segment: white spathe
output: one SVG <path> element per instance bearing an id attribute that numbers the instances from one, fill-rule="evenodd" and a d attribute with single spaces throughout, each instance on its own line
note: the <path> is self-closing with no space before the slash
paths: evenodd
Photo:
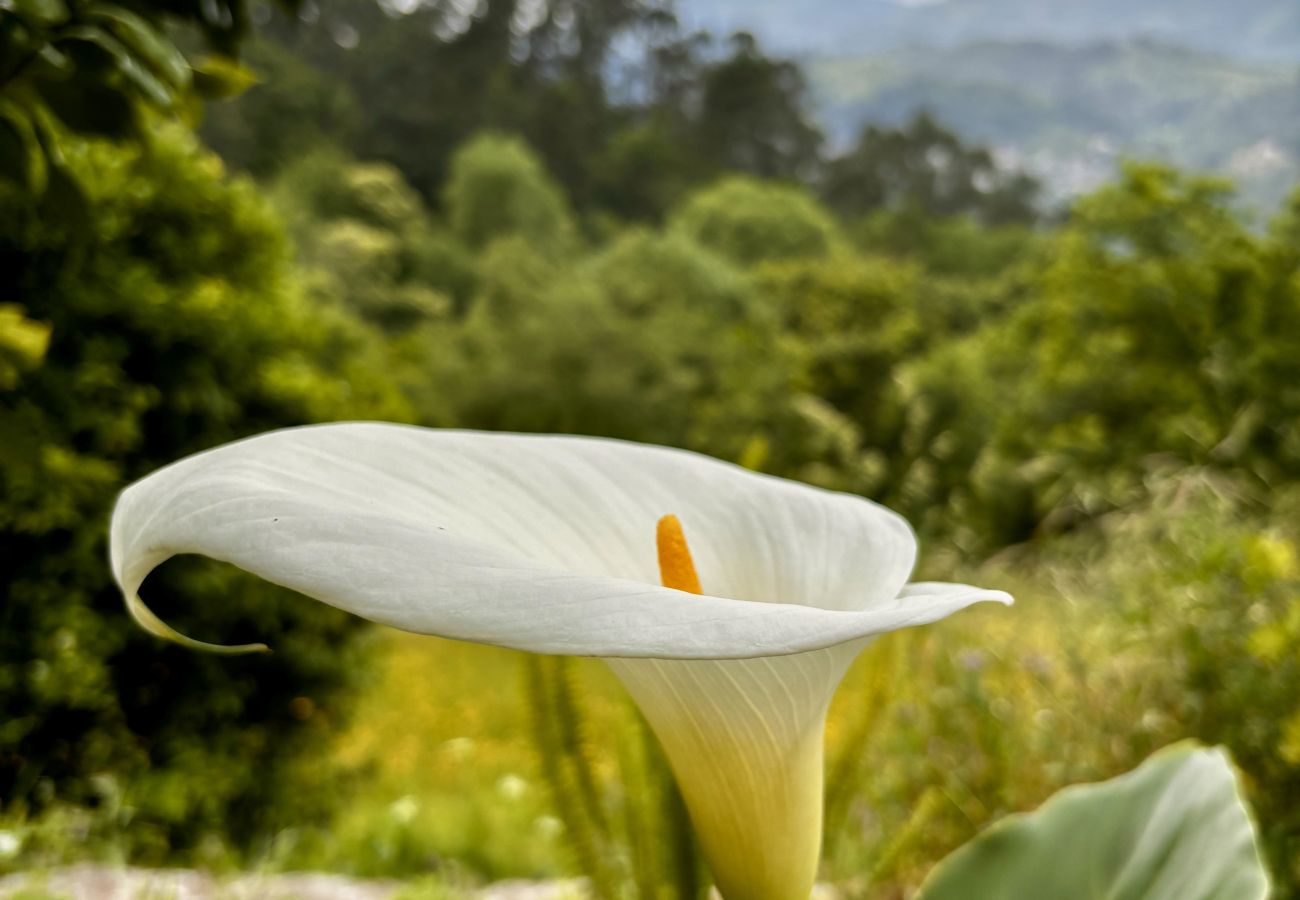
<path id="1" fill-rule="evenodd" d="M 137 597 L 145 575 L 171 555 L 197 553 L 227 562 L 365 618 L 401 629 L 540 652 L 605 657 L 643 710 L 666 749 L 722 893 L 729 900 L 804 900 L 816 871 L 820 839 L 823 724 L 830 697 L 853 658 L 873 635 L 940 619 L 978 600 L 1011 601 L 1005 593 L 947 584 L 905 584 L 915 559 L 915 536 L 902 518 L 870 501 L 753 473 L 694 453 L 602 439 L 432 430 L 371 422 L 305 427 L 269 433 L 188 457 L 133 484 L 120 495 L 111 525 L 111 566 L 133 614 L 149 631 L 196 646 L 155 618 Z M 659 586 L 655 523 L 670 512 L 680 517 L 705 594 L 696 595 Z"/>

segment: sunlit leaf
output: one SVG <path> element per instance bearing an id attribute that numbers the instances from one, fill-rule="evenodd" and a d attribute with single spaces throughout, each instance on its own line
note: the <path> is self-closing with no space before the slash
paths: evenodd
<path id="1" fill-rule="evenodd" d="M 188 85 L 190 78 L 190 68 L 184 57 L 171 42 L 142 17 L 117 5 L 108 3 L 92 3 L 85 9 L 89 18 L 105 20 L 116 37 L 153 71 L 172 86 L 178 88 Z"/>
<path id="2" fill-rule="evenodd" d="M 129 48 L 104 28 L 93 25 L 80 25 L 63 31 L 67 39 L 91 44 L 107 54 L 116 68 L 143 96 L 147 101 L 161 108 L 170 108 L 173 98 L 171 90 L 141 64 Z"/>
<path id="3" fill-rule="evenodd" d="M 37 62 L 49 72 L 62 74 L 67 72 L 71 69 L 70 59 L 53 45 L 46 44 L 38 51 Z"/>
<path id="4" fill-rule="evenodd" d="M 209 56 L 193 66 L 193 84 L 196 91 L 203 97 L 209 99 L 225 99 L 237 96 L 260 82 L 258 74 L 248 67 L 229 57 L 221 56 Z"/>
<path id="5" fill-rule="evenodd" d="M 939 864 L 922 887 L 919 900 L 1019 900 L 1048 897 L 1059 900 L 1261 900 L 1268 894 L 1268 880 L 1256 843 L 1254 827 L 1241 797 L 1227 752 L 1184 743 L 1159 752 L 1134 771 L 1102 783 L 1066 788 L 1033 813 L 1013 816 L 997 824 Z"/>

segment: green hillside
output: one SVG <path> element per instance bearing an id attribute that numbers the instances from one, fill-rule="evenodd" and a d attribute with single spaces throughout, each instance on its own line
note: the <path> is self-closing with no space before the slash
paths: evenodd
<path id="1" fill-rule="evenodd" d="M 810 62 L 809 69 L 827 128 L 838 142 L 849 141 L 863 122 L 897 123 L 926 108 L 962 133 L 994 145 L 1005 158 L 1019 162 L 1041 175 L 1061 195 L 1088 189 L 1111 175 L 1118 158 L 1150 156 L 1193 168 L 1224 172 L 1241 181 L 1250 200 L 1271 206 L 1300 175 L 1300 67 L 1240 63 L 1186 49 L 1144 41 L 1068 47 L 1039 42 L 982 42 L 949 49 L 897 50 L 866 56 L 828 58 Z"/>

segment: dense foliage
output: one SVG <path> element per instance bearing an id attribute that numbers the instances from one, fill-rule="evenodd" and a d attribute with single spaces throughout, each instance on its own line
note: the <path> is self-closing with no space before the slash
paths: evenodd
<path id="1" fill-rule="evenodd" d="M 86 215 L 78 174 L 65 158 L 61 144 L 64 134 L 134 141 L 143 140 L 158 116 L 186 119 L 194 113 L 199 98 L 226 95 L 247 86 L 253 76 L 225 55 L 213 55 L 192 64 L 165 35 L 168 25 L 198 32 L 207 46 L 228 53 L 247 29 L 247 9 L 243 0 L 170 0 L 166 2 L 66 2 L 62 0 L 23 0 L 0 8 L 0 165 L 0 180 L 19 186 L 64 215 Z"/>
<path id="2" fill-rule="evenodd" d="M 175 566 L 145 588 L 163 604 L 174 594 L 202 598 L 175 616 L 186 628 L 221 639 L 256 633 L 278 645 L 274 655 L 230 663 L 159 644 L 142 634 L 126 616 L 105 564 L 107 518 L 119 486 L 185 453 L 263 429 L 340 416 L 405 417 L 406 403 L 376 372 L 376 346 L 345 310 L 307 304 L 292 277 L 279 227 L 250 184 L 228 183 L 218 160 L 196 148 L 187 134 L 169 129 L 136 150 L 69 142 L 64 156 L 87 196 L 88 224 L 60 221 L 12 190 L 0 195 L 0 247 L 5 295 L 21 299 L 23 307 L 4 307 L 3 455 L 0 459 L 0 565 L 5 573 L 0 637 L 0 792 L 8 807 L 34 816 L 66 802 L 110 809 L 108 828 L 130 821 L 134 844 L 152 858 L 261 821 L 271 807 L 249 801 L 276 786 L 291 790 L 275 776 L 306 732 L 331 714 L 331 690 L 352 679 L 344 664 L 357 628 L 339 615 L 223 569 Z"/>

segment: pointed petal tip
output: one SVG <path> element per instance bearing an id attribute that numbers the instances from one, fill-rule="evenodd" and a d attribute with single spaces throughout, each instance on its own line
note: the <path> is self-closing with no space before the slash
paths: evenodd
<path id="1" fill-rule="evenodd" d="M 141 627 L 156 636 L 191 649 L 222 655 L 241 655 L 271 652 L 269 646 L 263 643 L 254 643 L 238 645 L 224 645 L 205 642 L 191 638 L 177 631 L 165 623 L 145 605 L 137 593 L 133 592 L 127 595 L 127 606 L 132 616 Z"/>
<path id="2" fill-rule="evenodd" d="M 1015 604 L 1015 598 L 1004 590 L 983 588 L 965 584 L 941 582 L 911 582 L 904 586 L 900 594 L 901 598 L 913 599 L 924 598 L 930 599 L 939 598 L 951 598 L 971 604 L 981 602 L 995 602 L 1010 606 Z"/>
<path id="3" fill-rule="evenodd" d="M 1007 606 L 1013 606 L 1016 602 L 1015 597 L 1011 594 L 1005 591 L 994 589 L 987 589 L 982 592 L 982 596 L 975 602 L 992 602 Z"/>

